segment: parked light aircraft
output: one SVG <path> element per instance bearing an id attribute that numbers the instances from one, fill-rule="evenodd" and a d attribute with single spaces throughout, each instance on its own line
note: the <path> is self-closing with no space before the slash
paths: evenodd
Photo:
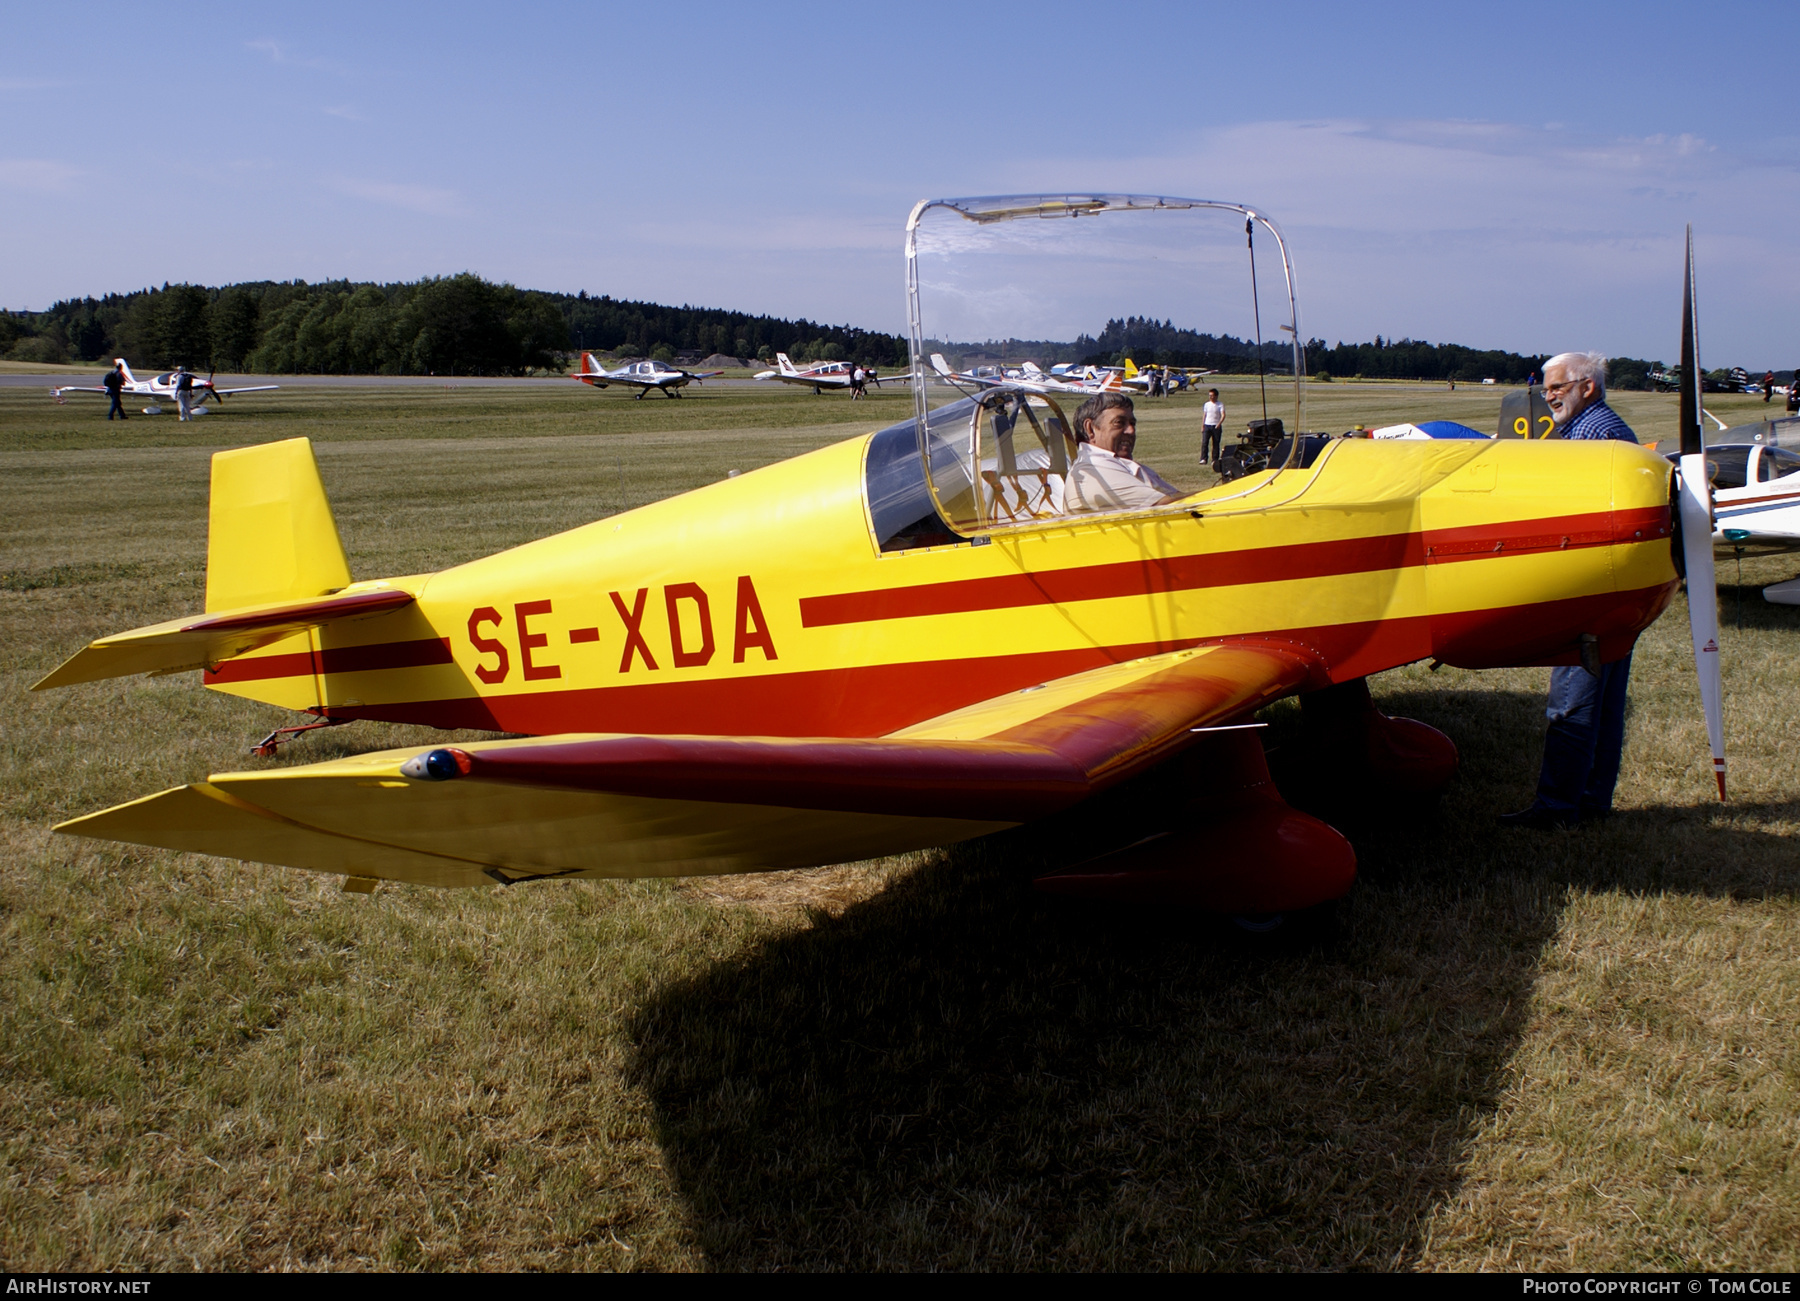
<path id="1" fill-rule="evenodd" d="M 1067 379 L 1043 372 L 1034 362 L 1026 361 L 1017 365 L 979 366 L 963 371 L 955 371 L 942 354 L 933 352 L 930 356 L 931 370 L 936 377 L 960 388 L 987 388 L 1006 387 L 1037 393 L 1060 393 L 1089 394 L 1109 388 L 1117 391 L 1120 387 L 1116 374 L 1107 381 L 1090 381 L 1083 379 Z"/>
<path id="2" fill-rule="evenodd" d="M 1720 551 L 1748 554 L 1765 554 L 1800 550 L 1800 418 L 1786 418 L 1726 428 L 1708 435 L 1705 458 L 1714 494 L 1714 543 Z"/>
<path id="3" fill-rule="evenodd" d="M 856 363 L 843 361 L 821 361 L 799 369 L 784 352 L 777 352 L 777 368 L 759 372 L 753 378 L 757 380 L 774 380 L 788 384 L 812 388 L 815 394 L 821 394 L 825 389 L 846 390 L 852 387 Z M 866 377 L 879 387 L 881 379 L 872 367 L 864 367 Z"/>
<path id="4" fill-rule="evenodd" d="M 342 874 L 352 890 L 386 879 L 455 887 L 529 880 L 739 872 L 851 861 L 965 839 L 1052 815 L 1161 762 L 1197 763 L 1193 800 L 1129 831 L 1130 847 L 1038 881 L 1062 894 L 1265 914 L 1320 904 L 1351 888 L 1356 856 L 1338 831 L 1282 802 L 1248 722 L 1269 701 L 1299 693 L 1312 750 L 1373 794 L 1435 792 L 1453 775 L 1456 747 L 1434 728 L 1377 712 L 1365 677 L 1422 658 L 1471 667 L 1605 662 L 1625 654 L 1678 588 L 1671 543 L 1679 521 L 1715 766 L 1724 798 L 1711 549 L 1695 394 L 1683 394 L 1683 435 L 1696 451 L 1679 469 L 1629 442 L 1333 440 L 1308 469 L 1277 468 L 1155 507 L 1069 516 L 1052 510 L 1045 491 L 1083 457 L 1055 396 L 1006 385 L 928 405 L 917 280 L 910 281 L 915 419 L 439 573 L 352 581 L 310 445 L 302 438 L 213 456 L 205 612 L 93 641 L 36 685 L 40 690 L 127 675 L 199 669 L 206 686 L 335 721 L 373 719 L 520 733 L 518 738 L 395 749 L 300 766 L 222 773 L 62 824 L 64 832 Z M 1208 201 L 1088 196 L 929 201 L 907 222 L 908 268 L 921 224 L 1085 214 L 1081 226 L 1214 209 L 1276 227 L 1253 209 Z"/>
<path id="5" fill-rule="evenodd" d="M 636 396 L 639 400 L 649 391 L 659 391 L 670 397 L 680 397 L 679 390 L 689 384 L 720 375 L 723 371 L 691 372 L 651 359 L 630 363 L 611 371 L 606 370 L 590 352 L 584 351 L 582 355 L 582 369 L 570 376 L 594 387 L 605 388 L 612 384 L 638 388 Z"/>
<path id="6" fill-rule="evenodd" d="M 1211 369 L 1193 367 L 1155 366 L 1140 369 L 1131 358 L 1127 358 L 1119 366 L 1098 366 L 1093 364 L 1061 363 L 1051 367 L 1050 377 L 1072 385 L 1087 386 L 1080 391 L 1099 391 L 1103 389 L 1119 389 L 1146 394 L 1152 388 L 1151 371 L 1156 371 L 1171 392 L 1190 387 L 1200 379 L 1219 373 Z"/>
<path id="7" fill-rule="evenodd" d="M 142 409 L 145 415 L 159 415 L 162 411 L 161 402 L 176 402 L 177 386 L 184 373 L 192 378 L 192 411 L 197 415 L 205 412 L 204 404 L 209 399 L 222 402 L 223 397 L 246 393 L 277 390 L 279 385 L 266 385 L 218 388 L 210 376 L 204 379 L 182 367 L 158 374 L 148 379 L 137 379 L 125 359 L 117 357 L 114 364 L 123 370 L 124 382 L 120 396 L 151 399 Z M 60 403 L 64 394 L 72 392 L 105 394 L 109 391 L 102 385 L 65 385 L 52 388 L 52 393 Z"/>

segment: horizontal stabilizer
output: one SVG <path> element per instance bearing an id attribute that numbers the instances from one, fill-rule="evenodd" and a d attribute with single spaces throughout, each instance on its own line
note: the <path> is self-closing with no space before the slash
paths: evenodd
<path id="1" fill-rule="evenodd" d="M 302 631 L 334 621 L 382 614 L 414 602 L 413 594 L 391 587 L 238 608 L 179 619 L 106 637 L 90 644 L 34 685 L 34 691 L 149 672 L 159 674 L 209 667 Z"/>

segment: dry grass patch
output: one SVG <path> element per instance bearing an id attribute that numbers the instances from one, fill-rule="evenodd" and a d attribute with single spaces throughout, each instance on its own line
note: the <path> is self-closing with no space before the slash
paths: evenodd
<path id="1" fill-rule="evenodd" d="M 848 908 L 869 899 L 886 887 L 897 873 L 912 865 L 906 859 L 738 875 L 684 878 L 678 881 L 675 889 L 685 897 L 715 904 L 742 907 L 773 917 L 816 911 L 828 917 L 838 917 Z"/>

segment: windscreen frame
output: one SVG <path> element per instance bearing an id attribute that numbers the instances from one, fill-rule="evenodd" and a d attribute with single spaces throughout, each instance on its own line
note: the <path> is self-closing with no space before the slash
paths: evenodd
<path id="1" fill-rule="evenodd" d="M 922 221 L 932 209 L 948 209 L 964 219 L 982 225 L 1026 219 L 1038 220 L 1092 218 L 1110 214 L 1212 210 L 1237 214 L 1245 218 L 1247 235 L 1253 224 L 1262 226 L 1275 241 L 1280 256 L 1289 313 L 1289 323 L 1277 327 L 1290 336 L 1295 434 L 1304 429 L 1305 357 L 1298 324 L 1296 283 L 1292 263 L 1283 234 L 1275 222 L 1255 206 L 1227 201 L 1125 194 L 1040 194 L 920 200 L 906 222 L 905 250 L 909 339 L 910 381 L 921 460 L 927 467 L 926 479 L 935 499 L 936 491 L 929 469 L 932 459 L 927 439 L 929 406 L 927 385 L 938 377 L 927 360 L 920 291 L 918 232 Z M 1260 357 L 1263 339 L 1254 340 Z M 940 502 L 939 513 L 950 519 Z"/>

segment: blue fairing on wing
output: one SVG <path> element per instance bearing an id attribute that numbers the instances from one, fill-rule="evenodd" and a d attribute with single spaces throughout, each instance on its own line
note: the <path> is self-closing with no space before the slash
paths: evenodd
<path id="1" fill-rule="evenodd" d="M 1433 439 L 1487 439 L 1489 435 L 1456 422 L 1446 421 L 1420 422 L 1416 427 Z"/>

